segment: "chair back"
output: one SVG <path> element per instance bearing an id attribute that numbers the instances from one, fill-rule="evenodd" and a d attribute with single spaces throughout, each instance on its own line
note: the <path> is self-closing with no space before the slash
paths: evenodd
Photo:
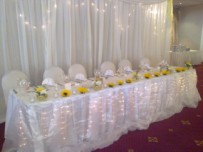
<path id="1" fill-rule="evenodd" d="M 150 65 L 150 60 L 147 58 L 145 57 L 140 60 L 140 65 L 145 65 L 146 64 Z"/>
<path id="2" fill-rule="evenodd" d="M 147 71 L 151 69 L 150 60 L 147 58 L 143 58 L 140 60 L 140 64 L 139 67 L 141 71 Z"/>
<path id="3" fill-rule="evenodd" d="M 59 67 L 58 66 L 55 66 L 51 67 L 45 70 L 45 71 L 43 75 L 43 79 L 50 78 L 54 80 L 54 82 L 59 83 L 63 83 L 65 79 L 65 75 L 63 70 Z"/>
<path id="4" fill-rule="evenodd" d="M 132 65 L 130 61 L 126 59 L 124 59 L 120 61 L 118 65 L 118 68 L 122 67 L 125 68 L 123 67 L 128 67 L 132 69 Z"/>
<path id="5" fill-rule="evenodd" d="M 2 79 L 2 85 L 4 96 L 5 101 L 6 105 L 7 105 L 9 93 L 11 90 L 17 88 L 20 84 L 19 85 L 21 79 L 22 80 L 26 80 L 28 79 L 25 73 L 22 72 L 17 70 L 12 70 L 14 71 L 11 71 L 5 74 Z"/>
<path id="6" fill-rule="evenodd" d="M 71 65 L 68 71 L 68 73 L 70 80 L 74 81 L 75 80 L 77 75 L 81 75 L 82 76 L 83 75 L 86 80 L 87 76 L 86 70 L 83 65 L 79 64 L 74 64 L 72 65 Z"/>
<path id="7" fill-rule="evenodd" d="M 114 63 L 113 63 L 109 61 L 106 61 L 102 63 L 101 66 L 101 74 L 104 75 L 105 75 L 105 73 L 109 70 L 111 70 L 114 74 L 116 71 L 116 69 Z"/>

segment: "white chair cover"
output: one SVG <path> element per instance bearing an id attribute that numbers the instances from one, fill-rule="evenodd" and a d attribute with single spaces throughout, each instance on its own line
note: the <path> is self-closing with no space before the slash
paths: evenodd
<path id="1" fill-rule="evenodd" d="M 8 98 L 10 90 L 14 89 L 18 87 L 21 80 L 26 80 L 28 79 L 25 73 L 22 72 L 17 70 L 13 70 L 15 71 L 11 71 L 5 74 L 2 79 L 2 85 L 4 96 L 5 102 L 7 106 Z"/>
<path id="2" fill-rule="evenodd" d="M 61 83 L 59 84 L 64 83 L 65 75 L 63 70 L 59 67 L 55 66 L 56 67 L 51 67 L 45 70 L 43 77 L 43 79 L 49 78 L 53 79 L 55 83 Z"/>
<path id="3" fill-rule="evenodd" d="M 51 78 L 45 78 L 42 83 L 42 85 L 55 86 L 56 85 L 55 81 Z"/>
<path id="4" fill-rule="evenodd" d="M 126 59 L 124 59 L 120 61 L 118 65 L 118 70 L 124 70 L 126 72 L 132 72 L 132 65 L 130 61 Z"/>
<path id="5" fill-rule="evenodd" d="M 75 65 L 71 65 L 68 72 L 70 80 L 74 81 L 74 80 L 78 79 L 85 80 L 87 78 L 87 74 L 85 69 L 83 65 L 79 64 L 73 64 Z"/>
<path id="6" fill-rule="evenodd" d="M 110 75 L 111 72 L 111 75 L 115 73 L 116 71 L 115 65 L 111 62 L 110 61 L 106 61 L 102 63 L 101 66 L 101 73 L 103 76 L 108 75 Z"/>
<path id="7" fill-rule="evenodd" d="M 83 81 L 87 79 L 85 78 L 84 74 L 80 73 L 75 76 L 75 80 L 79 80 Z"/>
<path id="8" fill-rule="evenodd" d="M 130 61 L 126 59 L 124 59 L 120 61 L 118 65 L 118 69 L 120 67 L 130 67 L 132 70 L 132 65 Z"/>
<path id="9" fill-rule="evenodd" d="M 151 68 L 150 64 L 150 60 L 147 58 L 142 58 L 140 62 L 140 63 L 139 67 L 143 70 L 149 70 Z"/>

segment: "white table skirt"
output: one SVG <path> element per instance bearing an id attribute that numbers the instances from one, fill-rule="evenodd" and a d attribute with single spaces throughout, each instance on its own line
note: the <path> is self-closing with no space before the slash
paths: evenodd
<path id="1" fill-rule="evenodd" d="M 201 51 L 197 50 L 191 50 L 189 51 L 179 52 L 175 52 L 169 51 L 170 65 L 177 66 L 185 66 L 185 62 L 189 61 L 190 62 L 194 65 L 200 64 L 202 61 L 201 57 L 202 55 Z"/>
<path id="2" fill-rule="evenodd" d="M 147 129 L 151 123 L 165 119 L 181 111 L 183 107 L 196 107 L 201 98 L 196 87 L 197 80 L 196 71 L 192 69 L 185 72 L 171 74 L 167 76 L 162 76 L 158 78 L 154 78 L 147 80 L 143 80 L 130 84 L 102 90 L 95 92 L 82 95 L 77 95 L 65 98 L 51 99 L 49 101 L 37 103 L 29 103 L 28 98 L 22 95 L 12 93 L 9 98 L 6 121 L 4 151 L 12 150 L 22 152 L 89 152 L 98 148 L 102 148 L 107 146 L 118 140 L 121 135 L 126 134 L 128 130 Z"/>

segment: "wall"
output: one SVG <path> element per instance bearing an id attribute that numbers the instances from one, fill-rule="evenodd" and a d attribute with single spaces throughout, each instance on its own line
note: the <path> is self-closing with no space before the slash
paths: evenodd
<path id="1" fill-rule="evenodd" d="M 188 47 L 193 50 L 200 50 L 200 48 L 203 44 L 203 35 L 202 37 L 203 29 L 203 5 L 194 5 L 196 6 L 192 6 L 180 8 L 178 10 L 178 19 L 179 17 L 178 26 L 178 37 L 179 43 L 184 45 L 187 47 Z"/>

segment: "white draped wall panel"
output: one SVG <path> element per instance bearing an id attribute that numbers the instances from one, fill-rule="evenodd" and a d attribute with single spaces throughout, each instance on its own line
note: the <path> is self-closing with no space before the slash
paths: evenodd
<path id="1" fill-rule="evenodd" d="M 99 68 L 101 63 L 106 60 L 113 61 L 116 65 L 122 58 L 128 58 L 133 64 L 133 68 L 138 68 L 141 57 L 146 57 L 150 58 L 153 65 L 155 65 L 162 60 L 167 58 L 166 53 L 169 49 L 170 43 L 169 35 L 170 27 L 168 23 L 170 16 L 167 9 L 170 2 L 166 0 L 38 0 L 0 0 L 0 63 L 0 76 L 11 70 L 16 69 L 21 70 L 27 74 L 32 84 L 36 85 L 41 83 L 43 77 L 43 73 L 45 69 L 51 66 L 59 66 L 67 73 L 68 69 L 71 64 L 78 63 L 83 64 L 87 70 L 88 76 L 92 76 L 94 70 Z M 0 114 L 4 119 L 5 109 L 2 88 L 0 88 Z"/>

